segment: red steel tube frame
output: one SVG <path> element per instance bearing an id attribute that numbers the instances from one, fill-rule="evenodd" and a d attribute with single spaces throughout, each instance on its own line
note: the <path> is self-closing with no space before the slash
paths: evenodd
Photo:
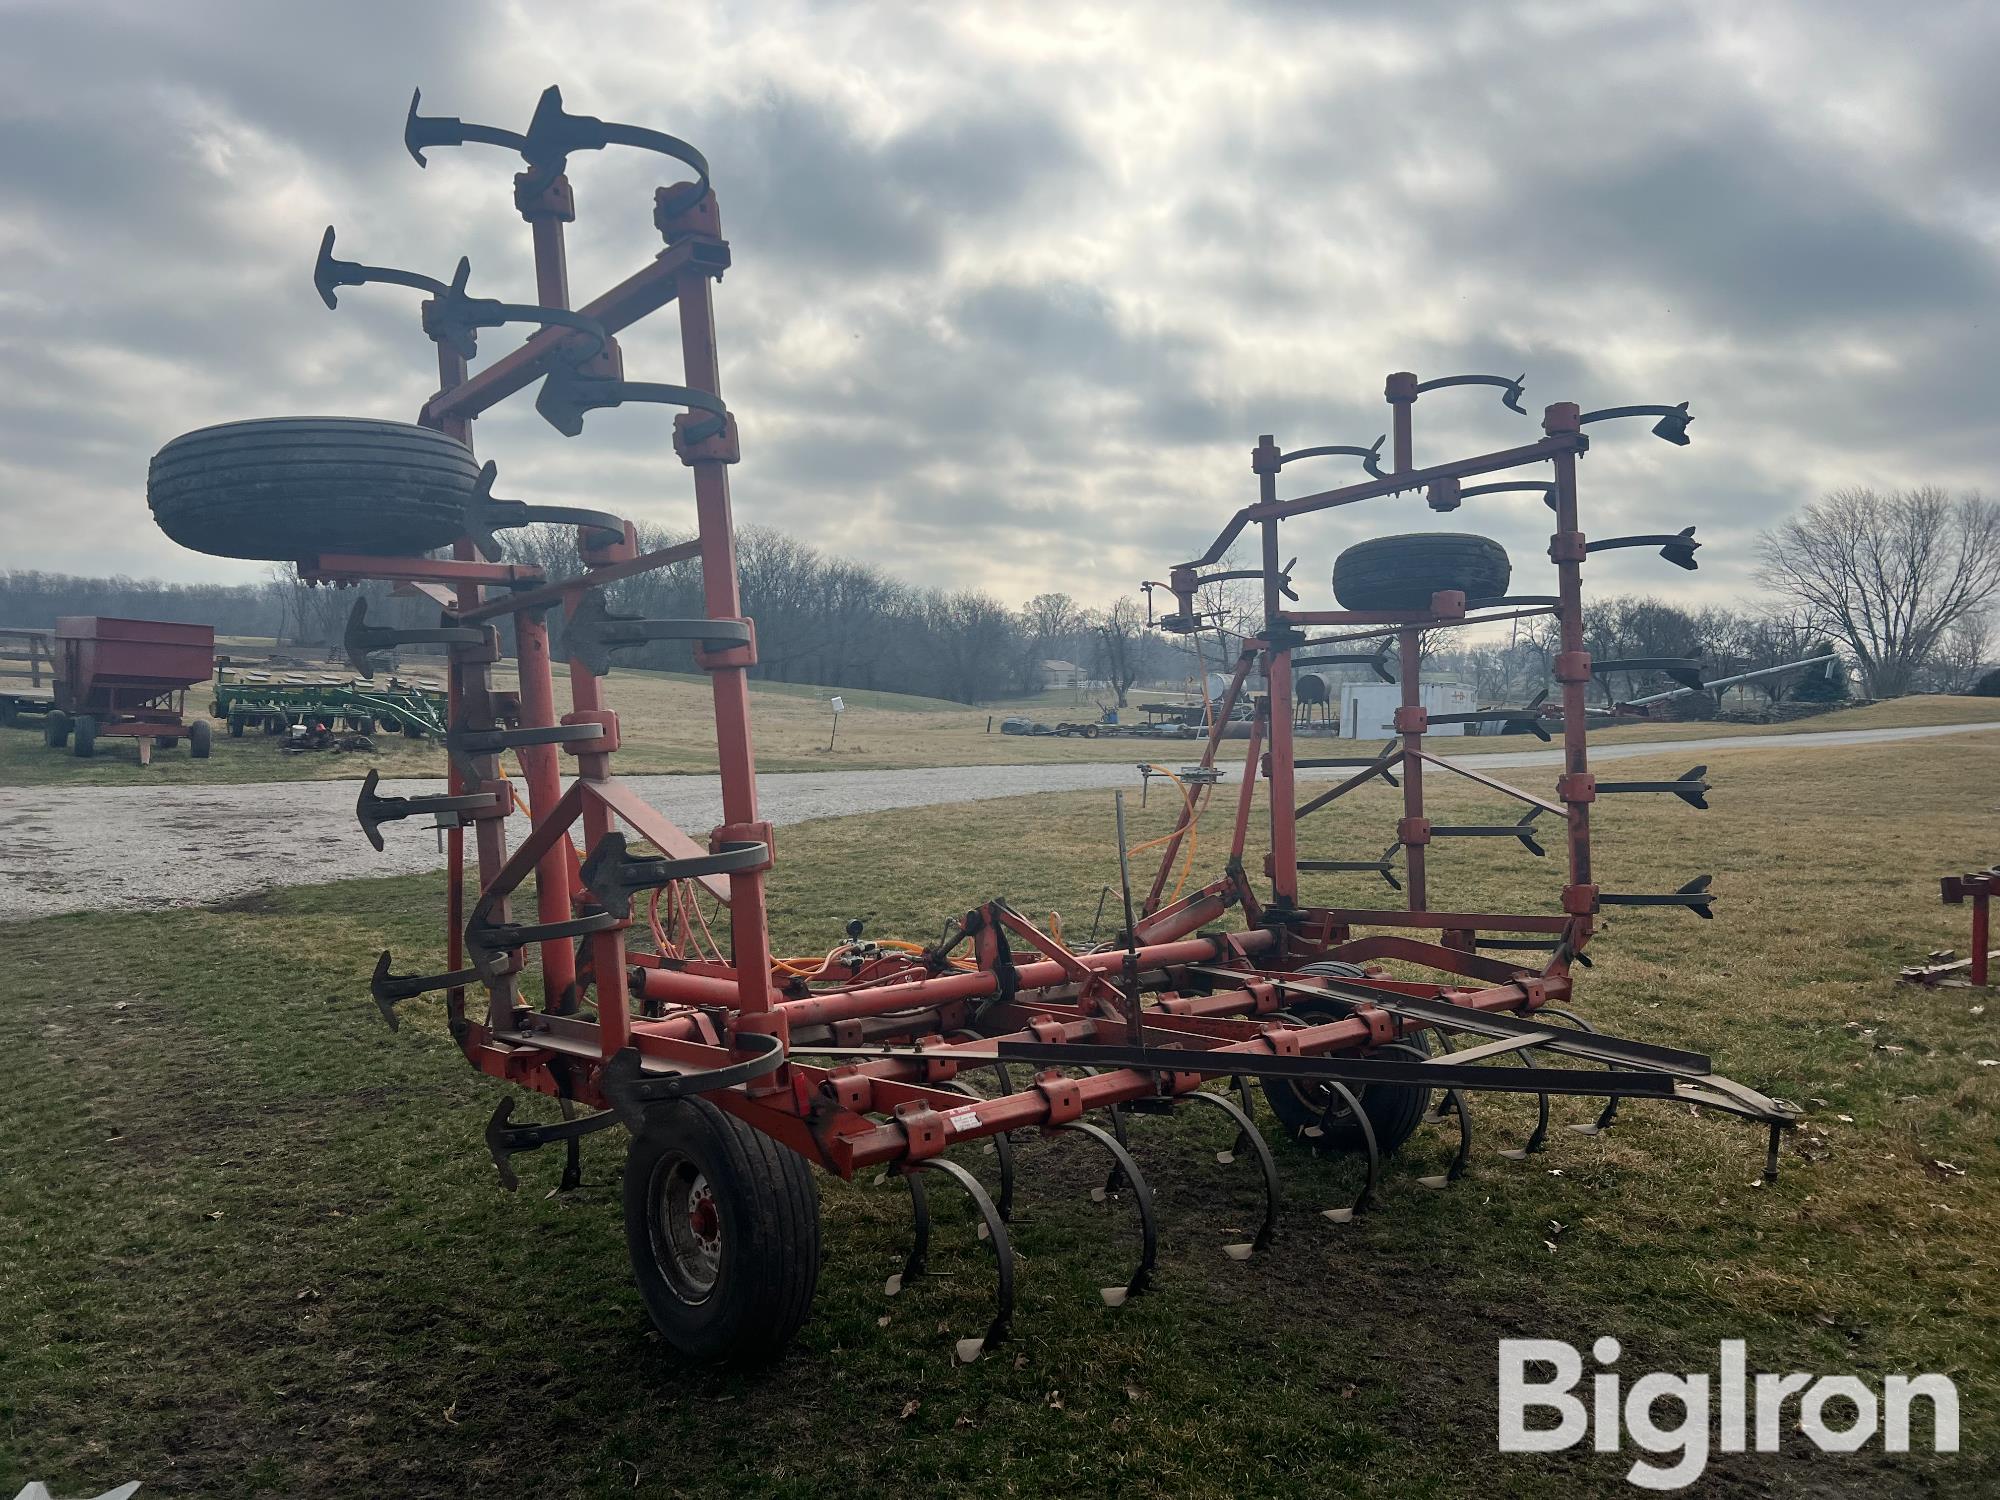
<path id="1" fill-rule="evenodd" d="M 1126 949 L 1073 953 L 998 902 L 965 914 L 978 966 L 954 969 L 943 951 L 873 962 L 845 983 L 814 985 L 774 973 L 762 868 L 700 881 L 727 904 L 730 953 L 724 962 L 626 951 L 627 921 L 587 936 L 581 958 L 567 937 L 540 941 L 541 1008 L 520 1003 L 517 964 L 493 982 L 484 1018 L 465 1016 L 462 989 L 449 992 L 455 1033 L 475 1067 L 532 1089 L 603 1104 L 597 1069 L 628 1046 L 662 1066 L 702 1068 L 755 1055 L 737 1036 L 768 1032 L 788 1048 L 785 1064 L 752 1085 L 710 1093 L 717 1104 L 839 1173 L 907 1157 L 932 1138 L 892 1112 L 900 1105 L 948 1118 L 953 1139 L 1058 1122 L 1055 1100 L 1088 1109 L 1197 1086 L 1201 1069 L 1168 1075 L 1123 1068 L 975 1101 L 936 1087 L 957 1067 L 933 1032 L 979 1019 L 1022 1041 L 1134 1040 L 1113 978 L 1135 971 L 1152 1000 L 1140 1013 L 1141 1037 L 1168 1036 L 1190 1051 L 1362 1051 L 1420 1026 L 1363 1003 L 1343 1020 L 1283 1029 L 1268 1017 L 1284 998 L 1265 978 L 1319 957 L 1408 962 L 1470 982 L 1398 980 L 1372 969 L 1382 991 L 1445 998 L 1470 1010 L 1529 1011 L 1569 993 L 1568 959 L 1591 934 L 1589 831 L 1575 458 L 1583 445 L 1573 405 L 1549 407 L 1541 441 L 1421 470 L 1414 468 L 1410 400 L 1391 376 L 1394 475 L 1281 501 L 1276 491 L 1283 458 L 1269 435 L 1254 450 L 1258 500 L 1237 513 L 1202 558 L 1175 570 L 1175 591 L 1257 522 L 1267 625 L 1245 645 L 1201 756 L 1213 767 L 1233 709 L 1260 659 L 1268 687 L 1254 707 L 1226 874 L 1176 901 L 1161 903 L 1195 814 L 1185 802 Z M 1571 874 L 1562 914 L 1471 913 L 1428 909 L 1424 765 L 1436 763 L 1546 808 L 1551 804 L 1460 768 L 1427 750 L 1419 679 L 1421 630 L 1471 622 L 1458 595 L 1439 595 L 1429 612 L 1286 611 L 1278 534 L 1283 520 L 1454 479 L 1542 462 L 1554 465 L 1564 674 L 1564 792 Z M 1382 626 L 1399 641 L 1402 711 L 1397 715 L 1408 909 L 1382 910 L 1300 904 L 1297 831 L 1297 800 L 1291 657 L 1307 625 Z M 523 747 L 520 759 L 533 831 L 510 855 L 503 818 L 474 820 L 482 919 L 506 922 L 509 895 L 534 871 L 538 923 L 565 922 L 587 904 L 568 830 L 581 821 L 586 851 L 622 822 L 674 859 L 760 829 L 747 675 L 753 650 L 697 655 L 710 677 L 724 818 L 706 846 L 652 810 L 610 772 L 617 732 L 598 677 L 570 662 L 571 721 L 606 724 L 604 739 L 577 748 L 575 782 L 564 792 L 553 745 Z M 452 656 L 451 722 L 549 727 L 557 723 L 545 608 L 574 610 L 585 589 L 675 562 L 699 559 L 706 617 L 734 621 L 742 614 L 725 447 L 699 444 L 680 455 L 693 476 L 696 540 L 645 554 L 579 531 L 586 569 L 575 578 L 545 583 L 530 569 L 480 562 L 462 538 L 449 562 L 343 557 L 301 564 L 309 577 L 390 579 L 411 587 L 449 587 L 461 620 L 514 619 L 521 687 L 514 699 L 494 691 L 491 662 L 464 648 Z M 711 195 L 656 260 L 582 308 L 612 333 L 671 303 L 678 309 L 684 385 L 720 397 L 712 282 L 730 262 Z M 477 373 L 440 345 L 438 387 L 420 420 L 470 444 L 470 420 L 539 379 L 570 334 L 539 332 Z M 574 216 L 566 178 L 519 206 L 532 232 L 538 293 L 544 306 L 570 307 L 563 225 Z M 820 1067 L 802 1060 L 826 1038 L 926 1039 L 925 1056 Z M 1259 767 L 1270 784 L 1269 905 L 1259 903 L 1242 865 Z M 1549 934 L 1569 945 L 1537 972 L 1476 950 L 1479 931 Z M 464 967 L 464 828 L 449 830 L 449 967 Z M 454 762 L 454 793 L 499 774 L 496 757 L 471 778 Z M 1189 966 L 1239 973 L 1238 987 L 1216 991 Z M 1203 932 L 1234 905 L 1244 911 L 1241 931 Z M 595 1021 L 577 1015 L 583 988 L 595 988 Z M 1039 951 L 1014 962 L 1007 931 Z"/>

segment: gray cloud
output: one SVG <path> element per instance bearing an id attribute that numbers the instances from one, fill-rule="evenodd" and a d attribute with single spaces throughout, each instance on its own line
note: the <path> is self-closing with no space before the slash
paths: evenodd
<path id="1" fill-rule="evenodd" d="M 986 587 L 1012 602 L 1052 585 L 1103 601 L 1198 550 L 1255 490 L 1247 453 L 1261 431 L 1292 447 L 1375 438 L 1386 371 L 1528 373 L 1530 402 L 1693 401 L 1695 446 L 1674 452 L 1635 426 L 1603 433 L 1582 471 L 1592 535 L 1698 524 L 1711 544 L 1692 578 L 1635 552 L 1608 554 L 1599 585 L 1717 598 L 1745 591 L 1753 533 L 1830 484 L 1988 481 L 2000 208 L 1990 83 L 2000 21 L 1988 7 L 1727 4 L 1145 7 L 1097 12 L 1061 27 L 974 8 L 785 4 L 684 17 L 641 5 L 285 7 L 211 4 L 14 4 L 0 70 L 0 326 L 0 564 L 222 578 L 255 571 L 179 551 L 150 527 L 142 499 L 149 453 L 188 426 L 290 410 L 412 415 L 434 382 L 411 294 L 373 287 L 321 309 L 307 278 L 320 227 L 337 223 L 342 255 L 442 274 L 469 253 L 475 294 L 526 298 L 530 263 L 502 151 L 440 149 L 420 174 L 399 144 L 410 88 L 429 111 L 521 128 L 542 86 L 561 81 L 571 110 L 656 125 L 709 154 L 736 262 L 717 295 L 726 389 L 744 431 L 738 512 L 919 582 Z M 482 419 L 475 436 L 517 494 L 577 500 L 684 527 L 692 511 L 659 409 L 594 413 L 582 440 L 564 445 L 522 404 Z M 577 157 L 571 277 L 580 300 L 655 254 L 649 193 L 678 172 L 630 152 Z M 1373 530 L 1463 526 L 1499 536 L 1531 575 L 1549 528 L 1534 500 L 1488 502 L 1439 519 L 1413 497 L 1300 521 L 1286 548 L 1321 599 L 1334 552 Z M 1418 404 L 1419 460 L 1521 442 L 1536 429 L 1484 392 L 1455 391 Z M 673 380 L 679 351 L 659 321 L 622 339 L 630 374 Z M 1340 482 L 1353 466 L 1331 459 L 1286 477 L 1287 494 Z"/>

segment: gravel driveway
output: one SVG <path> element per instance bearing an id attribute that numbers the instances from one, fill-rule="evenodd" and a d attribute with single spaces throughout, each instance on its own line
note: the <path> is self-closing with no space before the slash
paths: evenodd
<path id="1" fill-rule="evenodd" d="M 384 854 L 370 848 L 353 817 L 357 781 L 170 785 L 147 788 L 94 786 L 0 789 L 0 922 L 79 910 L 154 908 L 218 903 L 262 888 L 428 870 L 443 863 L 434 835 L 392 826 Z M 774 824 L 1028 794 L 1137 785 L 1129 763 L 766 774 L 760 778 L 761 812 Z M 1653 753 L 1696 754 L 1711 750 L 1808 749 L 1906 741 L 2000 729 L 1999 723 L 1594 745 L 1593 764 Z M 639 776 L 625 778 L 676 823 L 700 835 L 720 820 L 719 782 L 713 776 Z M 1481 769 L 1538 768 L 1559 764 L 1559 751 L 1539 750 L 1478 755 L 1473 761 Z M 435 791 L 436 781 L 383 782 L 385 795 Z M 1347 772 L 1300 772 L 1301 780 Z"/>

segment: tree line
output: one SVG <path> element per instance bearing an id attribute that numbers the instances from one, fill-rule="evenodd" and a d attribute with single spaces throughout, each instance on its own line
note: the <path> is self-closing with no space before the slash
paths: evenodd
<path id="1" fill-rule="evenodd" d="M 1826 495 L 1759 539 L 1761 607 L 1687 606 L 1647 595 L 1597 599 L 1586 608 L 1585 642 L 1596 660 L 1694 656 L 1711 679 L 1838 650 L 1841 672 L 1750 685 L 1773 699 L 1820 691 L 1851 670 L 1868 696 L 1971 691 L 1991 670 L 1991 621 L 2000 590 L 2000 507 L 1980 497 L 1926 488 L 1885 493 L 1853 488 Z M 777 530 L 751 527 L 738 535 L 743 611 L 756 621 L 760 661 L 754 675 L 772 680 L 907 693 L 977 704 L 1034 692 L 1042 686 L 1044 661 L 1073 662 L 1106 702 L 1124 706 L 1136 685 L 1181 684 L 1203 669 L 1228 670 L 1238 635 L 1258 629 L 1262 605 L 1258 587 L 1240 580 L 1211 589 L 1201 606 L 1223 629 L 1198 657 L 1186 640 L 1151 630 L 1146 604 L 1128 595 L 1094 609 L 1061 592 L 1042 593 L 1016 609 L 982 591 L 922 588 L 891 577 L 871 563 L 834 557 Z M 230 586 L 0 569 L 0 626 L 49 626 L 63 614 L 102 614 L 213 624 L 220 635 L 263 637 L 311 649 L 337 644 L 356 591 L 305 586 L 287 565 L 273 565 L 262 583 Z M 1490 702 L 1521 702 L 1546 686 L 1556 647 L 1554 622 L 1546 617 L 1520 621 L 1503 641 L 1460 642 L 1453 631 L 1432 632 L 1424 644 L 1430 669 L 1458 674 Z M 689 560 L 610 585 L 612 609 L 638 616 L 693 617 L 704 613 L 699 564 Z M 573 529 L 538 525 L 502 534 L 509 557 L 565 578 L 581 569 Z M 659 641 L 622 655 L 632 666 L 692 671 L 688 644 Z M 427 607 L 368 585 L 370 620 L 416 622 Z M 1669 685 L 1652 674 L 1605 682 L 1609 696 L 1632 697 Z M 641 547 L 651 550 L 685 540 L 664 530 L 641 528 Z M 1367 669 L 1334 669 L 1330 677 L 1366 677 Z M 560 614 L 551 618 L 560 651 Z"/>

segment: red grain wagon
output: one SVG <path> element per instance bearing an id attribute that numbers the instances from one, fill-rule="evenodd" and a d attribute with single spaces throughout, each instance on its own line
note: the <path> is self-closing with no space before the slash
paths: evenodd
<path id="1" fill-rule="evenodd" d="M 140 765 L 149 764 L 152 748 L 172 749 L 185 736 L 192 758 L 208 758 L 213 731 L 204 719 L 189 723 L 184 718 L 186 689 L 209 680 L 214 671 L 214 631 L 212 626 L 97 616 L 64 616 L 56 623 L 54 704 L 45 721 L 45 741 L 54 749 L 69 743 L 78 758 L 92 757 L 100 736 L 122 736 L 135 740 Z"/>

